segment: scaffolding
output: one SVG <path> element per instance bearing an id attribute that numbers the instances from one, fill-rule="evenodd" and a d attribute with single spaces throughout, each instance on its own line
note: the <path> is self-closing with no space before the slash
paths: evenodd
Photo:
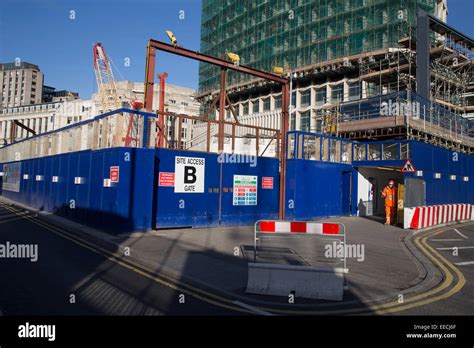
<path id="1" fill-rule="evenodd" d="M 437 0 L 272 0 L 249 1 L 203 0 L 202 13 L 201 52 L 220 57 L 229 52 L 238 53 L 242 63 L 253 68 L 270 72 L 274 65 L 292 69 L 316 64 L 340 58 L 358 55 L 397 46 L 401 36 L 401 30 L 408 24 L 414 25 L 416 21 L 416 9 L 421 8 L 431 13 L 435 12 Z M 200 93 L 212 90 L 219 82 L 219 70 L 212 67 L 200 65 Z M 229 85 L 247 82 L 249 77 L 237 74 L 229 74 Z"/>
<path id="2" fill-rule="evenodd" d="M 350 132 L 344 135 L 350 138 L 365 137 L 371 138 L 401 136 L 456 150 L 472 153 L 473 122 L 467 120 L 474 97 L 472 92 L 474 83 L 473 62 L 473 47 L 469 39 L 464 41 L 452 36 L 449 30 L 435 30 L 430 34 L 429 61 L 429 78 L 430 91 L 429 100 L 422 99 L 414 92 L 418 90 L 417 81 L 417 63 L 416 28 L 401 12 L 400 39 L 396 48 L 390 49 L 382 57 L 382 54 L 370 56 L 367 60 L 361 61 L 359 78 L 363 87 L 363 98 L 356 109 L 353 105 L 343 106 L 344 111 L 350 113 L 344 117 L 345 121 L 354 120 L 360 123 L 357 130 L 355 124 L 342 126 Z M 380 107 L 388 102 L 391 97 L 394 105 L 414 105 L 418 107 L 417 113 L 390 115 L 396 117 L 404 117 L 397 122 L 379 120 L 377 125 L 359 121 L 373 118 L 374 111 L 380 117 Z"/>

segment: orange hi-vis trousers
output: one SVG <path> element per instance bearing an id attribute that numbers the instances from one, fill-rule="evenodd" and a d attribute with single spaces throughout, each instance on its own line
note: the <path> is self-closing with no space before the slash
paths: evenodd
<path id="1" fill-rule="evenodd" d="M 386 222 L 387 224 L 391 224 L 395 222 L 395 211 L 396 213 L 395 207 L 391 206 L 387 206 L 385 207 L 386 217 Z"/>
<path id="2" fill-rule="evenodd" d="M 387 224 L 391 224 L 395 222 L 396 204 L 397 200 L 396 199 L 396 189 L 395 187 L 391 188 L 387 186 L 386 186 L 382 192 L 382 197 L 386 198 L 385 199 L 385 203 L 386 221 Z"/>

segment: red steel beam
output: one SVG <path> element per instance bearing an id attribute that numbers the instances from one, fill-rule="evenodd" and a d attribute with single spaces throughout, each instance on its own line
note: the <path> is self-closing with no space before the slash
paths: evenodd
<path id="1" fill-rule="evenodd" d="M 149 43 L 147 48 L 146 69 L 145 77 L 144 96 L 144 109 L 149 112 L 152 112 L 153 106 L 154 77 L 155 66 L 156 60 L 156 49 Z"/>
<path id="2" fill-rule="evenodd" d="M 165 71 L 163 74 L 158 74 L 159 79 L 160 83 L 159 106 L 159 109 L 161 113 L 162 114 L 158 114 L 158 125 L 160 130 L 158 134 L 157 141 L 157 147 L 159 148 L 163 147 L 164 141 L 163 142 L 164 139 L 167 135 L 165 128 L 166 123 L 165 122 L 165 117 L 164 113 L 165 109 L 165 81 L 168 75 Z"/>
<path id="3" fill-rule="evenodd" d="M 150 39 L 148 44 L 149 46 L 159 50 L 171 53 L 190 58 L 203 62 L 222 67 L 227 69 L 236 71 L 248 74 L 275 82 L 281 84 L 285 84 L 289 81 L 286 79 L 270 73 L 265 72 L 241 65 L 236 65 L 231 62 L 225 60 L 187 49 L 180 47 L 175 47 L 172 45 L 156 40 Z"/>

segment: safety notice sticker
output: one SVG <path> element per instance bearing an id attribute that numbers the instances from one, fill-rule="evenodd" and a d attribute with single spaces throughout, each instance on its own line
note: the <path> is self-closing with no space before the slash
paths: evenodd
<path id="1" fill-rule="evenodd" d="M 110 177 L 110 181 L 113 183 L 118 183 L 119 181 L 119 166 L 111 166 L 110 169 L 110 174 L 109 172 Z"/>
<path id="2" fill-rule="evenodd" d="M 262 189 L 273 189 L 273 177 L 262 177 Z"/>
<path id="3" fill-rule="evenodd" d="M 20 192 L 21 167 L 21 162 L 14 162 L 12 163 L 4 164 L 3 168 L 4 172 L 4 175 L 2 187 L 4 191 Z"/>
<path id="4" fill-rule="evenodd" d="M 201 158 L 183 157 L 175 156 L 175 174 L 174 193 L 204 193 L 205 169 L 205 158 Z"/>
<path id="5" fill-rule="evenodd" d="M 159 186 L 170 187 L 174 187 L 175 175 L 174 173 L 164 172 L 160 172 L 159 175 Z"/>
<path id="6" fill-rule="evenodd" d="M 240 206 L 246 206 L 257 205 L 257 192 L 258 176 L 234 175 L 233 180 L 233 205 Z"/>

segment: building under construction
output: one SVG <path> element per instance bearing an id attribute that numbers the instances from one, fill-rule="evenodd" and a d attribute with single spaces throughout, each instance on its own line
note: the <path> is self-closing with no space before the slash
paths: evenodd
<path id="1" fill-rule="evenodd" d="M 385 209 L 380 192 L 391 178 L 397 182 L 397 224 L 406 228 L 419 228 L 447 222 L 474 219 L 474 164 L 471 121 L 468 116 L 472 109 L 472 40 L 446 24 L 446 4 L 442 1 L 275 1 L 255 2 L 203 1 L 203 49 L 199 52 L 183 47 L 171 31 L 167 32 L 172 44 L 153 39 L 148 40 L 142 111 L 133 100 L 130 108 L 119 108 L 87 120 L 12 143 L 0 149 L 0 179 L 3 195 L 12 200 L 115 232 L 188 227 L 252 224 L 261 219 L 306 220 L 339 216 L 383 216 Z M 199 115 L 190 115 L 190 109 L 174 110 L 165 107 L 164 74 L 159 74 L 159 103 L 153 95 L 162 52 L 200 62 L 201 88 L 197 96 Z"/>
<path id="2" fill-rule="evenodd" d="M 216 56 L 223 56 L 230 52 L 237 54 L 241 64 L 268 71 L 281 73 L 291 80 L 290 129 L 338 136 L 354 140 L 395 138 L 420 140 L 437 145 L 471 153 L 474 148 L 470 135 L 472 127 L 470 117 L 474 112 L 473 40 L 447 25 L 447 2 L 440 0 L 362 0 L 264 1 L 248 3 L 235 1 L 207 0 L 203 4 L 201 51 Z M 270 84 L 233 72 L 228 79 L 228 91 L 233 107 L 241 122 L 262 126 L 280 127 L 281 91 Z M 200 91 L 198 97 L 205 103 L 210 103 L 218 92 L 213 89 L 219 78 L 218 71 L 213 67 L 203 65 L 200 69 Z"/>

